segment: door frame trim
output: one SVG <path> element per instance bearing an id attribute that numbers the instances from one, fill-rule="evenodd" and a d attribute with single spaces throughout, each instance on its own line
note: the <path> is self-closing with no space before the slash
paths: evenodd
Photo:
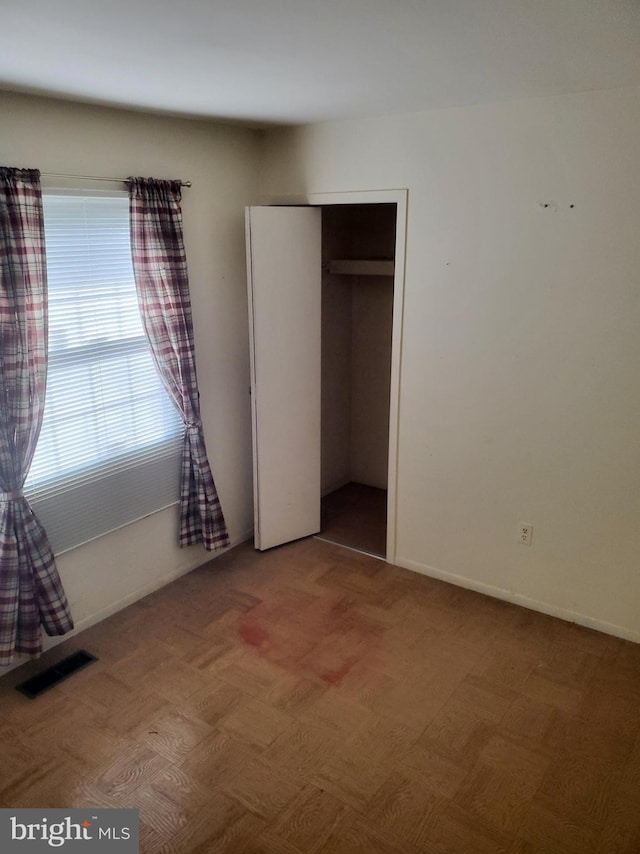
<path id="1" fill-rule="evenodd" d="M 316 206 L 396 203 L 396 230 L 393 311 L 390 400 L 389 405 L 389 428 L 386 561 L 396 565 L 397 541 L 398 467 L 401 375 L 402 363 L 402 340 L 404 321 L 405 275 L 408 209 L 408 188 L 393 189 L 378 189 L 354 191 L 322 192 L 272 197 L 264 204 L 277 205 L 303 205 Z"/>

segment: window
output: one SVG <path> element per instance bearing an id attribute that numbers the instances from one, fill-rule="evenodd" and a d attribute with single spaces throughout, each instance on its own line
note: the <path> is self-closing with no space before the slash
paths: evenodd
<path id="1" fill-rule="evenodd" d="M 178 472 L 183 430 L 180 418 L 157 376 L 139 314 L 130 250 L 128 195 L 45 194 L 43 199 L 49 292 L 49 351 L 47 393 L 42 429 L 25 490 L 58 553 L 178 501 Z"/>

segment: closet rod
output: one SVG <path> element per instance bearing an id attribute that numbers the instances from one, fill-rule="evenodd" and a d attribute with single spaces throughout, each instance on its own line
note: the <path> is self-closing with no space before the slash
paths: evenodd
<path id="1" fill-rule="evenodd" d="M 40 173 L 43 177 L 62 178 L 68 178 L 84 180 L 115 182 L 125 183 L 129 180 L 126 178 L 117 178 L 97 176 L 86 176 L 67 174 L 48 173 L 44 172 Z M 189 188 L 193 186 L 191 181 L 181 181 L 181 186 Z"/>

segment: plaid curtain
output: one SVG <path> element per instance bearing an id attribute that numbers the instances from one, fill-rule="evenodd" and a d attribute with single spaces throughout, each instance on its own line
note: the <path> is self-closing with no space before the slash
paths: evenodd
<path id="1" fill-rule="evenodd" d="M 63 635 L 74 627 L 46 534 L 22 492 L 39 436 L 45 398 L 47 362 L 47 284 L 42 203 L 39 171 L 0 167 L 0 665 L 10 664 L 16 652 L 35 657 L 42 652 L 40 625 L 50 635 Z"/>
<path id="2" fill-rule="evenodd" d="M 169 395 L 180 414 L 186 428 L 182 456 L 179 542 L 182 547 L 201 542 L 208 551 L 229 545 L 229 539 L 206 451 L 202 426 L 195 363 L 193 329 L 185 250 L 183 245 L 180 181 L 167 181 L 139 178 L 129 178 L 132 257 L 139 304 L 144 327 L 158 372 Z"/>

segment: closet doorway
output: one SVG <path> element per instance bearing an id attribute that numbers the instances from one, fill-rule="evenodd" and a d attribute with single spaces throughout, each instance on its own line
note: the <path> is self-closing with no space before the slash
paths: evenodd
<path id="1" fill-rule="evenodd" d="M 389 429 L 396 223 L 396 204 L 376 204 L 322 206 L 321 446 L 321 538 L 381 557 L 386 557 L 389 450 Z"/>
<path id="2" fill-rule="evenodd" d="M 254 519 L 256 548 L 262 550 L 312 534 L 395 562 L 397 434 L 407 191 L 375 191 L 358 193 L 322 194 L 246 209 L 254 468 Z"/>

